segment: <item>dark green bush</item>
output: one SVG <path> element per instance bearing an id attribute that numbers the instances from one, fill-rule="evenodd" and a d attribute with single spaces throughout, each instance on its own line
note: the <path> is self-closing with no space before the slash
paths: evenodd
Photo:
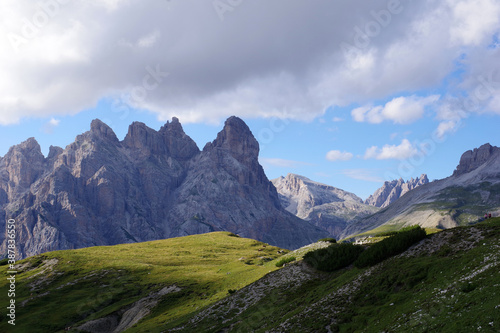
<path id="1" fill-rule="evenodd" d="M 276 262 L 276 267 L 281 267 L 285 264 L 292 262 L 296 260 L 296 257 L 292 257 L 294 256 L 290 257 L 282 258 Z"/>
<path id="2" fill-rule="evenodd" d="M 477 288 L 477 284 L 472 283 L 468 282 L 466 283 L 465 283 L 460 286 L 460 290 L 465 293 L 468 293 L 476 289 Z"/>
<path id="3" fill-rule="evenodd" d="M 409 228 L 406 228 L 394 235 L 379 242 L 374 244 L 364 251 L 354 263 L 356 267 L 361 268 L 374 265 L 390 257 L 401 253 L 415 243 L 425 238 L 427 232 L 419 226 Z"/>
<path id="4" fill-rule="evenodd" d="M 336 239 L 332 238 L 321 238 L 323 239 L 319 239 L 318 242 L 325 242 L 336 243 Z"/>
<path id="5" fill-rule="evenodd" d="M 355 261 L 363 250 L 363 247 L 358 245 L 354 245 L 350 243 L 343 243 L 331 245 L 329 247 L 311 251 L 305 254 L 304 261 L 313 267 L 319 270 L 329 272 L 348 266 Z"/>
<path id="6" fill-rule="evenodd" d="M 7 265 L 9 260 L 10 259 L 7 258 L 0 260 L 0 266 Z"/>
<path id="7" fill-rule="evenodd" d="M 384 232 L 376 234 L 375 236 L 380 237 L 394 236 L 395 235 L 399 232 L 397 231 L 390 231 L 388 232 Z"/>

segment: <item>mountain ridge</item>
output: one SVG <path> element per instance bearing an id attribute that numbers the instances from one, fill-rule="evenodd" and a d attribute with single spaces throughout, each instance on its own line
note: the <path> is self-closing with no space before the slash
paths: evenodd
<path id="1" fill-rule="evenodd" d="M 89 131 L 77 136 L 74 142 L 65 148 L 51 147 L 48 156 L 44 157 L 36 140 L 32 138 L 11 148 L 5 156 L 0 159 L 0 225 L 5 225 L 6 218 L 14 218 L 18 225 L 18 253 L 23 257 L 54 250 L 152 240 L 216 231 L 229 231 L 285 248 L 297 248 L 329 234 L 292 215 L 282 208 L 275 187 L 270 183 L 258 161 L 259 146 L 248 126 L 238 117 L 229 117 L 218 136 L 201 151 L 190 137 L 185 134 L 178 119 L 174 118 L 156 131 L 139 122 L 132 123 L 125 138 L 120 142 L 110 127 L 98 119 L 92 121 Z M 0 253 L 6 253 L 6 239 L 3 233 L 0 237 Z"/>
<path id="2" fill-rule="evenodd" d="M 331 236 L 337 238 L 342 232 L 348 224 L 374 213 L 378 210 L 378 208 L 364 204 L 362 199 L 354 194 L 330 185 L 323 184 L 312 180 L 306 177 L 294 174 L 289 174 L 285 177 L 281 177 L 271 180 L 278 192 L 282 206 L 291 213 L 329 232 Z"/>
<path id="3" fill-rule="evenodd" d="M 492 146 L 488 143 L 475 150 L 467 151 L 462 155 L 455 171 L 451 176 L 419 186 L 407 193 L 379 212 L 375 214 L 348 226 L 341 236 L 345 238 L 374 229 L 383 225 L 392 228 L 418 224 L 424 227 L 448 228 L 475 223 L 483 217 L 485 213 L 500 214 L 500 148 Z"/>
<path id="4" fill-rule="evenodd" d="M 406 193 L 417 187 L 429 182 L 426 174 L 422 174 L 420 177 L 412 178 L 406 182 L 401 178 L 397 180 L 388 181 L 384 182 L 383 186 L 375 191 L 375 192 L 366 199 L 364 203 L 374 206 L 384 208 L 388 206 Z"/>

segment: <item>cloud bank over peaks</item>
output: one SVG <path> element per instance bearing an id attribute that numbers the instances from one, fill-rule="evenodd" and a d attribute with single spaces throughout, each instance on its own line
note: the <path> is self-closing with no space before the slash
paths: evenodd
<path id="1" fill-rule="evenodd" d="M 54 117 L 76 113 L 95 106 L 100 100 L 118 96 L 133 96 L 130 106 L 155 112 L 162 121 L 177 115 L 184 122 L 217 122 L 231 115 L 246 117 L 277 117 L 308 121 L 322 115 L 328 107 L 364 105 L 353 113 L 354 120 L 375 123 L 390 121 L 397 124 L 408 124 L 422 118 L 424 109 L 439 97 L 435 95 L 420 97 L 412 94 L 434 88 L 457 69 L 457 61 L 464 69 L 458 81 L 450 83 L 457 92 L 473 95 L 480 75 L 487 75 L 498 66 L 498 50 L 491 50 L 492 37 L 500 33 L 500 2 L 493 0 L 429 0 L 317 1 L 313 4 L 299 0 L 247 1 L 226 11 L 222 20 L 212 3 L 192 0 L 143 2 L 122 0 L 89 1 L 46 0 L 42 2 L 2 1 L 0 7 L 3 37 L 0 41 L 0 125 L 11 124 L 30 117 Z M 500 113 L 497 101 L 500 97 L 496 90 L 474 112 L 482 112 L 485 108 Z M 148 68 L 159 68 L 170 75 L 156 85 L 146 79 Z M 398 96 L 384 105 L 370 106 L 375 100 L 386 100 L 391 96 Z M 352 52 L 345 52 L 342 46 L 349 44 Z"/>

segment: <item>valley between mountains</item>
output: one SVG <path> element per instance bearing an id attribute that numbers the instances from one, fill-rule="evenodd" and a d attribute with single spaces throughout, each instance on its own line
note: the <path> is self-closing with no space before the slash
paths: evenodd
<path id="1" fill-rule="evenodd" d="M 365 201 L 346 191 L 294 174 L 269 180 L 259 162 L 259 145 L 248 126 L 238 117 L 230 117 L 215 139 L 200 150 L 175 117 L 157 132 L 141 123 L 132 123 L 125 138 L 120 141 L 108 125 L 94 119 L 89 131 L 77 136 L 74 142 L 65 148 L 53 147 L 45 158 L 36 139 L 31 138 L 13 147 L 0 160 L 0 227 L 7 228 L 8 219 L 16 222 L 16 264 L 11 266 L 8 259 L 8 238 L 6 233 L 0 233 L 0 271 L 4 275 L 14 268 L 16 272 L 16 332 L 410 332 L 497 332 L 500 328 L 500 305 L 498 301 L 500 238 L 500 148 L 485 144 L 462 155 L 453 174 L 446 178 L 430 182 L 425 173 L 416 179 L 388 181 Z M 356 258 L 416 230 L 421 230 L 423 237 L 409 241 L 396 251 L 380 250 L 382 259 L 366 267 L 356 264 Z M 325 272 L 318 263 L 337 253 L 343 259 L 345 249 L 355 249 L 356 254 L 337 268 Z M 10 331 L 4 315 L 0 321 L 0 331 Z M 0 289 L 8 290 L 8 280 L 2 279 Z M 9 302 L 2 296 L 0 305 L 5 309 Z M 492 214 L 492 218 L 484 219 L 484 213 Z"/>

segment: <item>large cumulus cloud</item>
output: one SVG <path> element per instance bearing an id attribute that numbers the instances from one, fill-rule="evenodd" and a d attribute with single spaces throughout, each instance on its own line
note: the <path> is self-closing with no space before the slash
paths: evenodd
<path id="1" fill-rule="evenodd" d="M 393 0 L 353 1 L 246 0 L 240 1 L 151 0 L 143 1 L 124 0 L 90 1 L 46 0 L 39 2 L 24 0 L 4 0 L 0 5 L 0 124 L 15 123 L 25 117 L 45 117 L 78 112 L 93 106 L 102 98 L 111 98 L 157 113 L 161 121 L 177 115 L 185 122 L 213 122 L 232 114 L 249 117 L 285 117 L 299 119 L 311 119 L 324 113 L 329 106 L 366 105 L 374 101 L 408 96 L 437 86 L 459 66 L 464 72 L 457 82 L 451 82 L 458 95 L 472 93 L 478 84 L 477 75 L 488 75 L 499 62 L 493 36 L 499 33 L 500 2 L 494 0 L 400 1 Z M 496 87 L 481 104 L 481 111 L 498 112 L 499 93 Z M 450 96 L 441 96 L 449 114 L 449 101 L 457 97 L 451 91 Z M 225 4 L 224 10 L 214 8 L 214 3 Z M 443 124 L 451 122 L 441 116 Z"/>

